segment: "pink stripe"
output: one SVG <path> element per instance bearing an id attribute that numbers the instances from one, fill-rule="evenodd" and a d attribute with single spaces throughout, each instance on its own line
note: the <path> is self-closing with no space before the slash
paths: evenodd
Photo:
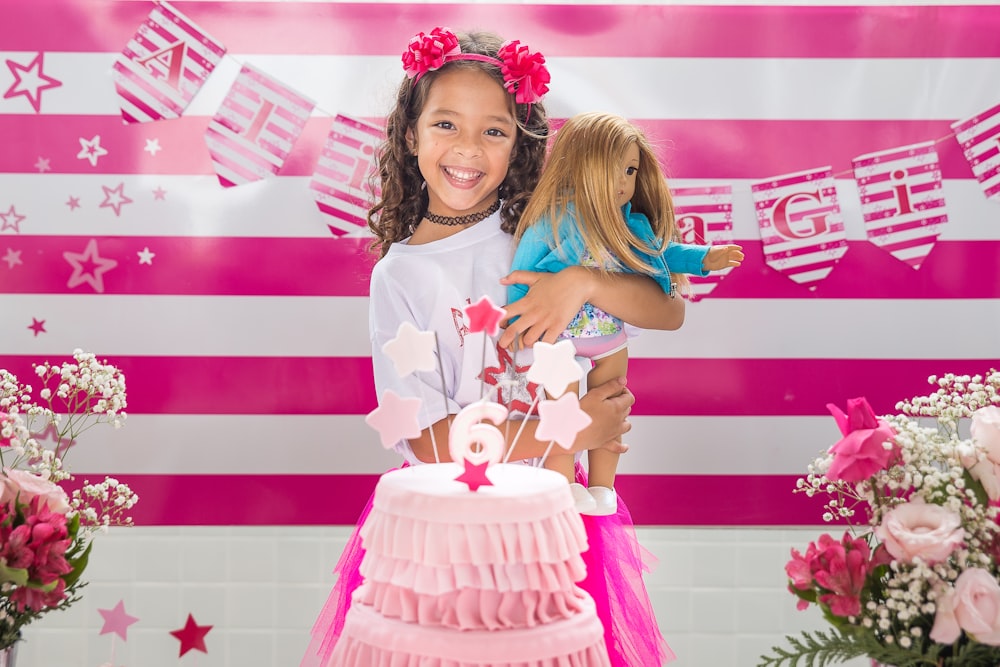
<path id="1" fill-rule="evenodd" d="M 670 359 L 640 358 L 630 360 L 629 387 L 636 396 L 634 415 L 719 416 L 827 416 L 826 403 L 846 404 L 847 399 L 866 396 L 877 414 L 892 412 L 898 399 L 928 393 L 927 376 L 946 372 L 976 374 L 997 366 L 997 359 L 894 359 Z M 377 406 L 370 357 L 172 357 L 107 355 L 108 360 L 121 368 L 129 382 L 129 414 L 260 414 L 273 415 L 366 414 Z M 5 358 L 2 365 L 25 382 L 39 357 L 19 355 Z M 274 387 L 278 391 L 260 391 L 261 386 Z M 907 272 L 913 269 L 895 259 Z"/>
<path id="2" fill-rule="evenodd" d="M 1000 56 L 1000 8 L 995 6 L 813 7 L 773 6 L 741 7 L 625 5 L 619 6 L 528 5 L 452 4 L 409 5 L 400 4 L 262 2 L 249 4 L 179 1 L 171 4 L 236 53 L 341 54 L 398 55 L 414 33 L 437 25 L 489 27 L 507 38 L 519 39 L 549 56 L 726 57 L 914 58 L 964 57 L 987 58 Z M 148 3 L 66 0 L 52 3 L 52 11 L 40 12 L 30 3 L 7 2 L 0 28 L 0 43 L 8 51 L 120 51 L 124 35 L 131 35 L 149 13 Z M 79 25 L 101 25 L 101 30 L 80 30 Z M 406 16 L 406 21 L 386 21 L 394 16 Z M 61 20 L 50 20 L 56 12 Z"/>
<path id="3" fill-rule="evenodd" d="M 102 275 L 106 294 L 313 296 L 366 296 L 373 256 L 366 251 L 367 239 L 111 236 L 98 238 L 100 256 L 118 260 L 118 266 Z M 921 271 L 916 274 L 867 241 L 847 241 L 847 250 L 830 275 L 809 294 L 765 264 L 760 239 L 738 240 L 746 254 L 742 267 L 725 278 L 711 296 L 721 298 L 950 299 L 1000 299 L 1000 241 L 939 241 Z M 92 237 L 7 235 L 0 237 L 0 254 L 8 248 L 20 250 L 23 263 L 10 269 L 0 264 L 3 294 L 88 294 L 89 286 L 65 287 L 73 270 L 61 254 L 68 250 L 80 253 Z M 154 271 L 138 264 L 137 253 L 147 247 L 156 254 Z"/>
<path id="4" fill-rule="evenodd" d="M 651 136 L 670 140 L 678 149 L 660 154 L 671 179 L 763 179 L 772 174 L 800 172 L 804 165 L 832 164 L 835 178 L 853 178 L 852 157 L 874 145 L 948 135 L 946 121 L 852 121 L 636 120 Z M 50 158 L 51 173 L 122 174 L 150 173 L 169 174 L 213 174 L 210 160 L 203 150 L 192 150 L 192 141 L 200 146 L 200 137 L 211 118 L 186 116 L 166 123 L 123 125 L 120 116 L 24 115 L 0 115 L 0 135 L 19 137 L 19 151 L 0 151 L 0 173 L 32 173 L 37 155 Z M 332 127 L 330 118 L 309 118 L 281 173 L 290 176 L 311 175 Z M 972 179 L 972 172 L 957 142 L 943 142 L 939 156 L 944 179 Z M 65 146 L 79 146 L 79 136 L 89 137 L 100 133 L 102 145 L 116 148 L 92 167 L 89 161 L 77 159 Z M 163 148 L 152 161 L 143 151 L 146 139 L 158 139 Z"/>
<path id="5" fill-rule="evenodd" d="M 222 56 L 225 51 L 200 26 L 193 25 L 188 17 L 182 14 L 175 6 L 172 11 L 168 11 L 162 4 L 157 7 L 160 13 L 159 19 L 167 19 L 162 24 L 154 21 L 154 24 L 174 27 L 191 38 L 187 41 L 200 45 L 200 48 L 206 48 L 218 57 Z M 172 42 L 177 38 L 169 40 Z"/>

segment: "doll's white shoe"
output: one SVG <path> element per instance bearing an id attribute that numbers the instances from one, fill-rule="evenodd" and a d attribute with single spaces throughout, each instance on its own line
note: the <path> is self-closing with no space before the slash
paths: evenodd
<path id="1" fill-rule="evenodd" d="M 573 498 L 576 510 L 582 514 L 591 514 L 596 507 L 596 503 L 593 497 L 586 487 L 578 483 L 570 483 L 570 488 Z"/>
<path id="2" fill-rule="evenodd" d="M 600 486 L 593 486 L 588 489 L 589 494 L 594 501 L 594 509 L 585 513 L 594 516 L 606 516 L 616 514 L 618 506 L 616 491 L 611 488 Z"/>

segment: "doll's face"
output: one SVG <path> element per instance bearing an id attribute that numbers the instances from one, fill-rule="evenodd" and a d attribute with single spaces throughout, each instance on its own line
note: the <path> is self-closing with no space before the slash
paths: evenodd
<path id="1" fill-rule="evenodd" d="M 630 201 L 635 192 L 637 174 L 640 164 L 640 154 L 638 146 L 633 142 L 628 147 L 617 171 L 617 198 L 616 203 L 620 207 Z"/>

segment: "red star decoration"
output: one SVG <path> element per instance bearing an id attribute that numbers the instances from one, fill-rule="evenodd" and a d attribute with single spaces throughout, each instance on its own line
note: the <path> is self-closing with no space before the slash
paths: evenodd
<path id="1" fill-rule="evenodd" d="M 512 412 L 518 412 L 527 413 L 536 395 L 538 385 L 527 381 L 526 374 L 530 368 L 530 364 L 522 365 L 514 365 L 512 357 L 508 350 L 497 345 L 498 365 L 484 367 L 481 378 L 486 384 L 498 387 L 496 402 L 508 407 Z"/>
<path id="2" fill-rule="evenodd" d="M 502 308 L 495 306 L 488 296 L 483 296 L 475 303 L 465 307 L 465 313 L 468 319 L 468 330 L 473 333 L 484 331 L 491 337 L 496 335 L 499 330 L 499 324 L 506 315 L 506 311 Z"/>
<path id="3" fill-rule="evenodd" d="M 486 475 L 486 470 L 490 461 L 485 461 L 480 464 L 471 463 L 468 459 L 464 459 L 464 464 L 465 468 L 464 472 L 454 479 L 468 485 L 470 491 L 476 492 L 482 486 L 491 486 L 493 485 Z"/>
<path id="4" fill-rule="evenodd" d="M 192 649 L 196 649 L 207 654 L 207 650 L 204 638 L 213 627 L 212 625 L 202 626 L 197 625 L 191 614 L 189 613 L 185 626 L 181 629 L 169 632 L 169 633 L 180 641 L 180 649 L 179 658 Z"/>
<path id="5" fill-rule="evenodd" d="M 34 331 L 34 337 L 36 337 L 41 333 L 47 333 L 45 326 L 45 320 L 39 320 L 33 317 L 32 318 L 32 324 L 26 327 Z"/>

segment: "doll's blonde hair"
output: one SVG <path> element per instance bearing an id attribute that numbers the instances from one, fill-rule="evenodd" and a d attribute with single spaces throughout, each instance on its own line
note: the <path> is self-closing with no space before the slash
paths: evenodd
<path id="1" fill-rule="evenodd" d="M 545 217 L 551 221 L 555 239 L 560 220 L 570 214 L 568 207 L 572 204 L 585 247 L 590 255 L 605 268 L 624 267 L 645 275 L 654 271 L 636 251 L 655 256 L 662 254 L 669 242 L 679 240 L 670 191 L 652 146 L 645 135 L 637 126 L 620 116 L 598 112 L 574 115 L 557 131 L 542 174 L 515 232 L 519 240 L 527 228 Z M 631 144 L 639 148 L 639 163 L 634 194 L 631 200 L 633 213 L 643 213 L 649 220 L 658 247 L 651 248 L 628 229 L 617 201 L 617 183 L 626 151 Z M 675 282 L 686 287 L 687 281 L 683 274 L 673 274 Z"/>

